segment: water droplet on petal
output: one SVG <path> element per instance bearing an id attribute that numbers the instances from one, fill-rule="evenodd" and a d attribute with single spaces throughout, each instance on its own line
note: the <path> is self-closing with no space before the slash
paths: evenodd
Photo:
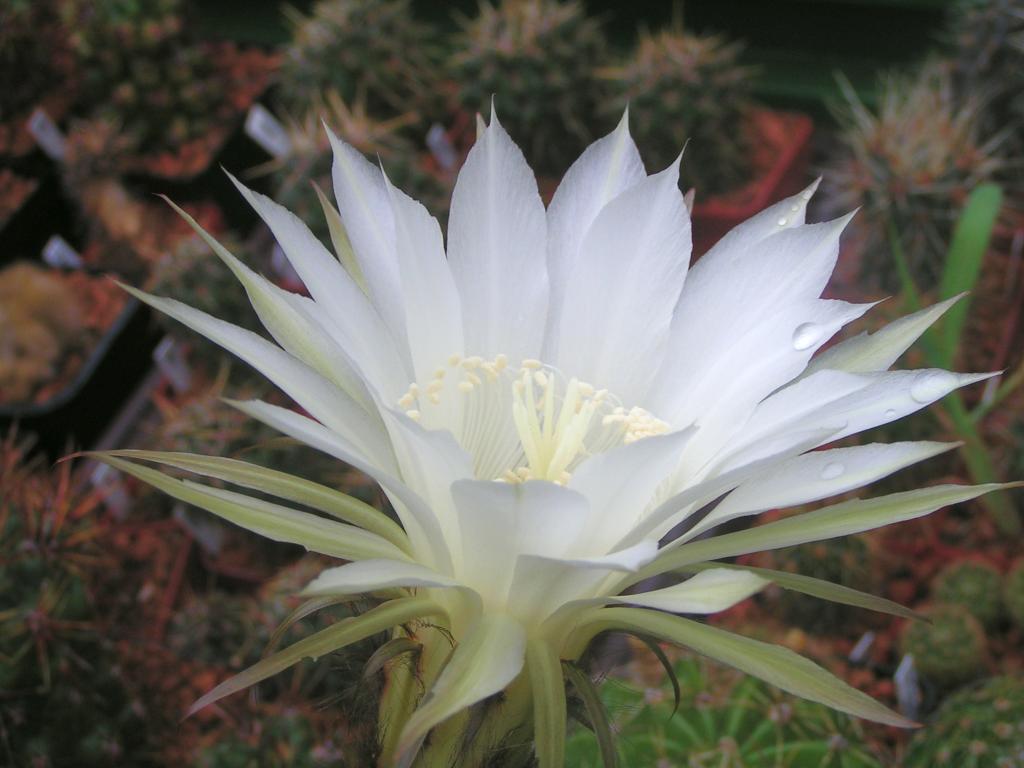
<path id="1" fill-rule="evenodd" d="M 921 371 L 915 378 L 910 389 L 910 395 L 917 403 L 928 404 L 941 397 L 954 388 L 956 383 L 956 379 L 953 374 L 945 371 Z"/>
<path id="2" fill-rule="evenodd" d="M 799 351 L 806 350 L 821 338 L 822 334 L 822 330 L 821 326 L 815 323 L 809 322 L 798 325 L 794 331 L 792 341 L 794 349 Z"/>
<path id="3" fill-rule="evenodd" d="M 787 219 L 785 218 L 779 218 L 777 222 L 777 225 L 781 227 L 786 225 L 787 223 Z"/>
<path id="4" fill-rule="evenodd" d="M 896 418 L 897 413 L 895 409 L 890 408 L 885 411 L 884 415 L 886 419 L 892 419 Z"/>
<path id="5" fill-rule="evenodd" d="M 836 462 L 828 462 L 823 468 L 820 474 L 820 478 L 823 480 L 831 480 L 839 477 L 846 470 L 843 464 Z"/>

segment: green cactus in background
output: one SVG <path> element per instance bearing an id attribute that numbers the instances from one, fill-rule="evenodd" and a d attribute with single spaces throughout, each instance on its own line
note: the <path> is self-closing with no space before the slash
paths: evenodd
<path id="1" fill-rule="evenodd" d="M 214 590 L 204 595 L 193 595 L 174 615 L 169 625 L 167 643 L 181 658 L 206 664 L 226 665 L 233 670 L 242 669 L 258 661 L 269 639 L 270 633 L 258 618 L 258 606 L 251 596 Z"/>
<path id="2" fill-rule="evenodd" d="M 1020 0 L 961 0 L 952 6 L 947 33 L 953 45 L 953 63 L 958 87 L 963 94 L 980 94 L 985 98 L 986 128 L 993 133 L 1004 132 L 1009 134 L 1009 157 L 1019 157 L 1024 147 L 1024 2 Z"/>
<path id="3" fill-rule="evenodd" d="M 680 707 L 675 711 L 673 692 L 667 684 L 644 692 L 617 680 L 605 682 L 600 688 L 603 701 L 619 733 L 616 738 L 622 766 L 692 766 L 702 768 L 880 768 L 884 764 L 866 742 L 859 723 L 834 711 L 778 693 L 750 677 L 713 675 L 709 662 L 688 658 L 674 664 L 681 689 Z M 601 764 L 597 742 L 590 732 L 581 728 L 569 735 L 566 752 L 566 768 L 585 768 Z"/>
<path id="4" fill-rule="evenodd" d="M 210 131 L 227 96 L 208 47 L 191 41 L 183 15 L 182 0 L 110 0 L 100 3 L 89 0 L 59 0 L 64 24 L 83 79 L 83 104 L 99 106 L 100 115 L 118 125 L 132 140 L 137 150 L 149 153 L 179 146 Z"/>
<path id="5" fill-rule="evenodd" d="M 416 21 L 409 0 L 318 0 L 307 17 L 293 8 L 286 11 L 292 26 L 292 40 L 286 48 L 278 79 L 281 100 L 288 113 L 300 118 L 314 106 L 321 93 L 334 90 L 347 103 L 364 97 L 371 115 L 383 119 L 412 110 L 424 119 L 434 116 L 440 106 L 437 101 L 440 90 L 435 79 L 439 59 L 432 27 Z"/>
<path id="6" fill-rule="evenodd" d="M 496 97 L 502 124 L 522 148 L 531 165 L 539 174 L 561 175 L 592 139 L 601 95 L 594 71 L 606 60 L 606 42 L 598 21 L 588 16 L 581 2 L 554 0 L 503 0 L 497 5 L 481 0 L 477 17 L 460 20 L 461 27 L 449 65 L 450 76 L 458 86 L 458 102 L 468 111 L 489 114 L 491 97 Z"/>
<path id="7" fill-rule="evenodd" d="M 945 701 L 928 724 L 915 735 L 901 764 L 906 768 L 1012 768 L 1024 763 L 1024 680 L 1007 676 L 992 678 L 954 694 Z"/>
<path id="8" fill-rule="evenodd" d="M 961 606 L 974 616 L 985 628 L 992 628 L 1001 616 L 1001 594 L 1002 575 L 993 567 L 984 563 L 966 561 L 952 564 L 948 566 L 936 576 L 932 592 L 934 599 L 941 603 Z"/>
<path id="9" fill-rule="evenodd" d="M 751 70 L 740 63 L 742 45 L 718 35 L 697 36 L 678 31 L 663 31 L 656 34 L 643 33 L 633 54 L 619 66 L 601 71 L 612 92 L 611 111 L 620 113 L 628 103 L 632 130 L 652 170 L 661 170 L 674 161 L 687 142 L 691 142 L 681 168 L 682 185 L 696 188 L 698 197 L 727 192 L 743 184 L 750 176 L 750 153 L 754 138 L 749 134 L 752 84 Z"/>
<path id="10" fill-rule="evenodd" d="M 202 750 L 194 764 L 196 768 L 327 768 L 331 766 L 354 764 L 343 760 L 344 754 L 325 735 L 319 734 L 311 717 L 297 710 L 282 709 L 266 713 L 260 719 L 244 728 L 232 728 L 224 732 L 215 744 Z"/>
<path id="11" fill-rule="evenodd" d="M 0 123 L 14 118 L 33 106 L 38 99 L 52 89 L 58 87 L 68 87 L 67 82 L 61 83 L 69 71 L 67 44 L 60 27 L 53 3 L 46 0 L 6 0 L 0 6 Z"/>
<path id="12" fill-rule="evenodd" d="M 1007 615 L 1018 629 L 1024 630 L 1024 558 L 1015 562 L 1005 579 L 1002 590 L 1003 600 Z"/>
<path id="13" fill-rule="evenodd" d="M 829 207 L 839 210 L 861 209 L 850 225 L 850 240 L 863 256 L 862 277 L 891 292 L 900 289 L 899 275 L 891 244 L 894 238 L 905 255 L 908 269 L 918 286 L 926 290 L 936 284 L 942 269 L 955 221 L 970 191 L 1005 168 L 1003 140 L 999 137 L 987 138 L 981 122 L 981 102 L 973 96 L 959 98 L 946 65 L 932 61 L 914 76 L 890 76 L 882 81 L 878 106 L 873 113 L 859 99 L 848 82 L 841 82 L 846 101 L 834 111 L 840 126 L 841 153 L 825 175 Z"/>
<path id="14" fill-rule="evenodd" d="M 877 569 L 870 543 L 863 537 L 849 536 L 780 550 L 769 555 L 771 567 L 821 579 L 863 591 L 874 592 L 877 588 Z M 825 602 L 788 590 L 783 590 L 778 598 L 786 620 L 808 631 L 820 633 L 845 631 L 852 621 L 861 618 L 855 610 L 837 603 Z"/>
<path id="15" fill-rule="evenodd" d="M 923 613 L 929 621 L 912 621 L 907 624 L 901 638 L 901 646 L 903 653 L 912 655 L 916 670 L 926 679 L 942 688 L 949 688 L 969 681 L 980 675 L 983 670 L 987 654 L 987 641 L 981 624 L 961 606 L 951 605 L 939 605 Z"/>

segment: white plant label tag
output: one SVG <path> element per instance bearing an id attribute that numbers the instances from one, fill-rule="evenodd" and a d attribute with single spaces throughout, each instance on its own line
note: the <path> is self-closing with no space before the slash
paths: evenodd
<path id="1" fill-rule="evenodd" d="M 66 149 L 66 140 L 59 128 L 42 108 L 38 108 L 32 112 L 27 123 L 27 129 L 45 154 L 55 161 L 63 160 Z"/>
<path id="2" fill-rule="evenodd" d="M 42 249 L 42 259 L 49 266 L 60 269 L 82 269 L 83 261 L 79 253 L 59 235 L 52 235 Z"/>
<path id="3" fill-rule="evenodd" d="M 433 123 L 428 131 L 426 138 L 427 147 L 442 169 L 448 171 L 453 170 L 457 162 L 457 153 L 443 126 L 438 123 Z"/>
<path id="4" fill-rule="evenodd" d="M 192 374 L 180 347 L 170 336 L 162 338 L 152 353 L 152 357 L 159 370 L 167 379 L 175 392 L 180 393 L 187 391 L 191 386 Z"/>
<path id="5" fill-rule="evenodd" d="M 244 129 L 246 134 L 270 155 L 276 158 L 287 156 L 292 151 L 292 143 L 285 128 L 262 104 L 256 103 L 250 109 L 245 120 Z"/>

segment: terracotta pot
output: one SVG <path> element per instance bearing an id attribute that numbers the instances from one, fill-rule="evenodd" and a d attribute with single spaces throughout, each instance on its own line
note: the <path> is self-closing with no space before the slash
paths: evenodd
<path id="1" fill-rule="evenodd" d="M 797 192 L 806 185 L 813 129 L 813 122 L 808 115 L 757 109 L 752 116 L 755 137 L 754 154 L 750 161 L 756 175 L 748 184 L 730 193 L 701 200 L 699 189 L 692 213 L 693 227 L 693 253 L 700 256 L 732 228 L 782 198 Z"/>

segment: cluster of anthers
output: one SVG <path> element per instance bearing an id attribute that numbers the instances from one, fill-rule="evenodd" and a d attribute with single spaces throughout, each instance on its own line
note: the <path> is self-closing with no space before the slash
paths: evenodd
<path id="1" fill-rule="evenodd" d="M 510 414 L 518 439 L 519 458 L 497 476 L 496 480 L 515 483 L 538 479 L 564 484 L 568 482 L 572 466 L 589 453 L 602 451 L 620 443 L 631 443 L 642 438 L 667 432 L 671 427 L 641 407 L 625 408 L 606 390 L 574 378 L 566 380 L 554 369 L 535 359 L 524 359 L 518 366 L 510 366 L 507 355 L 500 354 L 490 361 L 477 356 L 463 358 L 454 355 L 448 359 L 448 368 L 437 367 L 429 384 L 412 383 L 397 403 L 411 419 L 422 422 L 425 409 L 441 407 L 450 381 L 456 381 L 454 389 L 461 398 L 477 398 L 472 405 L 478 408 L 490 408 Z"/>

